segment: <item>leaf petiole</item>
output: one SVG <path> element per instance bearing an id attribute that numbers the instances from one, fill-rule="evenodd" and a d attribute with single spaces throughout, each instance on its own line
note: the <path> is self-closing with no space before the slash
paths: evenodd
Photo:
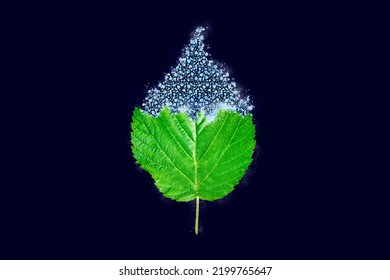
<path id="1" fill-rule="evenodd" d="M 196 197 L 196 210 L 195 225 L 195 233 L 197 236 L 198 232 L 199 218 L 199 197 Z"/>

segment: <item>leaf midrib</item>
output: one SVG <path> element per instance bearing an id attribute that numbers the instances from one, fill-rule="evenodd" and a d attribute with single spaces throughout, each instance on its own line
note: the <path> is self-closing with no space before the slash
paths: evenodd
<path id="1" fill-rule="evenodd" d="M 196 196 L 200 195 L 199 194 L 198 176 L 198 169 L 197 152 L 197 143 L 198 125 L 196 121 L 194 122 L 193 122 L 195 130 L 194 137 L 194 159 L 195 177 L 195 184 Z"/>

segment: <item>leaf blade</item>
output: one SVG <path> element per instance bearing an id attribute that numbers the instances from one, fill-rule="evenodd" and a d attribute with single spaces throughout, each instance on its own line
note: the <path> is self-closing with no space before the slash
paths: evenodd
<path id="1" fill-rule="evenodd" d="M 255 131 L 251 115 L 242 116 L 235 112 L 221 110 L 213 122 L 207 123 L 207 119 L 202 114 L 198 114 L 195 122 L 184 113 L 171 114 L 167 108 L 163 109 L 157 117 L 151 116 L 136 108 L 133 115 L 131 138 L 133 154 L 138 164 L 152 175 L 158 189 L 167 197 L 177 201 L 189 201 L 198 198 L 211 201 L 222 198 L 232 191 L 244 175 L 252 160 L 252 156 L 255 145 L 254 135 Z"/>

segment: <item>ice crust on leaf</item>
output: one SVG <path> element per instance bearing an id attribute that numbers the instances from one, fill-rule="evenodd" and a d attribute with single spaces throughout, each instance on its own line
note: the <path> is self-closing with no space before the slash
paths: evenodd
<path id="1" fill-rule="evenodd" d="M 148 89 L 146 97 L 141 107 L 143 111 L 153 116 L 158 116 L 161 111 L 164 107 L 168 108 L 172 113 L 185 113 L 194 121 L 198 113 L 203 112 L 208 122 L 214 120 L 216 115 L 220 109 L 235 111 L 244 116 L 250 113 L 253 108 L 250 98 L 242 93 L 226 68 L 222 64 L 212 60 L 209 53 L 205 51 L 204 38 L 206 29 L 203 27 L 197 27 L 188 44 L 184 48 L 176 66 L 170 72 L 166 74 L 163 80 L 154 87 Z"/>

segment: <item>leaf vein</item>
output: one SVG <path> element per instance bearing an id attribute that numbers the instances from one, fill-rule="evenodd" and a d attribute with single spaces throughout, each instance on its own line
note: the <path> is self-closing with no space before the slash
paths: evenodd
<path id="1" fill-rule="evenodd" d="M 221 126 L 220 124 L 220 127 L 214 136 L 212 141 L 208 147 L 206 151 L 201 157 L 198 161 L 199 163 L 209 151 L 212 146 L 213 146 L 214 142 L 217 138 L 217 137 L 219 134 L 222 128 L 225 124 L 228 117 L 225 117 L 223 122 Z"/>
<path id="2" fill-rule="evenodd" d="M 240 126 L 240 124 L 242 120 L 242 118 L 241 117 L 230 141 L 230 142 L 225 149 L 222 154 L 214 165 L 212 169 L 208 172 L 207 176 L 203 179 L 199 185 L 200 185 L 211 175 L 214 170 L 218 165 L 220 161 L 223 157 L 231 145 L 232 140 L 233 140 L 236 133 Z"/>
<path id="3" fill-rule="evenodd" d="M 149 128 L 145 125 L 150 135 L 152 136 L 155 141 L 157 145 L 165 155 L 167 159 L 171 162 L 176 169 L 180 173 L 188 180 L 194 185 L 194 182 L 184 173 L 180 170 L 172 160 L 167 154 L 166 152 L 159 143 L 156 138 L 154 134 L 150 133 Z M 153 126 L 153 121 L 152 124 Z"/>
<path id="4" fill-rule="evenodd" d="M 171 130 L 170 130 L 168 126 L 166 126 L 166 128 L 172 137 L 173 139 L 184 152 L 191 160 L 193 160 L 192 156 L 187 152 L 185 148 L 182 144 L 182 143 L 179 142 L 173 134 Z"/>
<path id="5" fill-rule="evenodd" d="M 176 123 L 179 124 L 179 125 L 191 141 L 194 142 L 194 140 L 192 136 L 193 135 L 190 135 L 187 131 L 182 125 L 178 118 L 177 119 L 177 114 L 173 114 L 176 120 Z"/>

